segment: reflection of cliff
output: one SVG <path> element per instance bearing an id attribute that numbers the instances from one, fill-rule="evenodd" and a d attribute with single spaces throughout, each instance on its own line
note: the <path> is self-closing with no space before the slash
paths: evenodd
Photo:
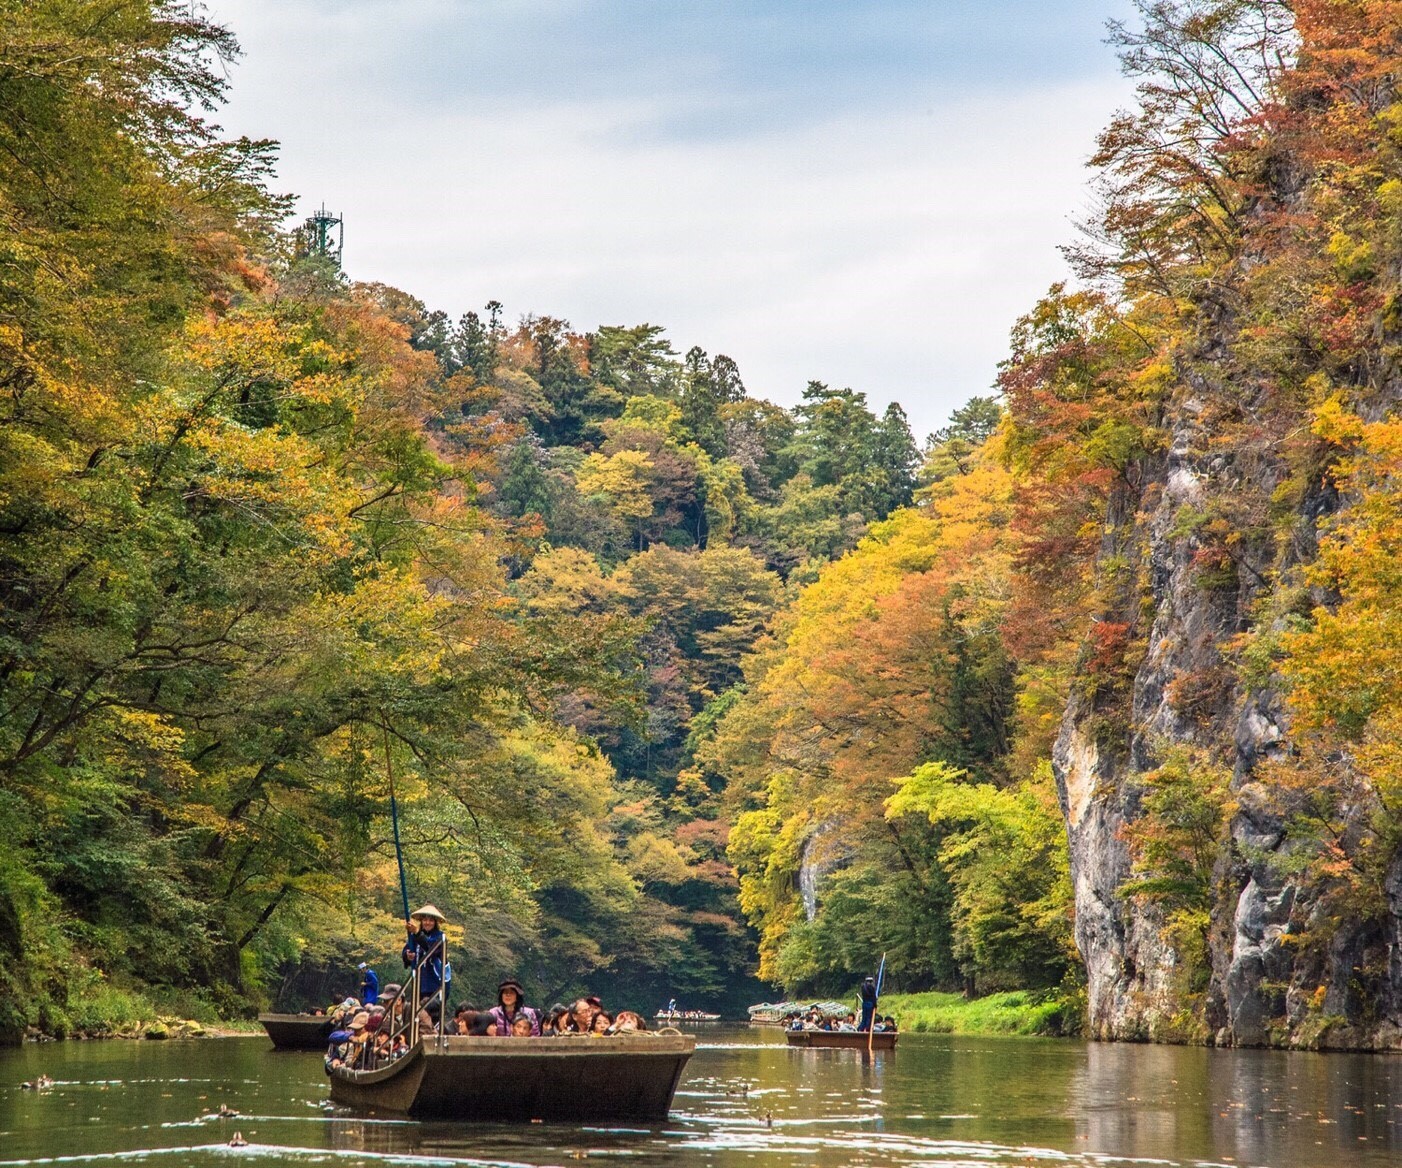
<path id="1" fill-rule="evenodd" d="M 1270 1051 L 1159 1048 L 1136 1045 L 1090 1044 L 1083 1071 L 1072 1079 L 1068 1107 L 1080 1116 L 1077 1146 L 1093 1154 L 1160 1159 L 1171 1148 L 1174 1158 L 1280 1165 L 1357 1163 L 1363 1155 L 1384 1164 L 1402 1148 L 1402 1135 L 1393 1121 L 1395 1073 L 1392 1063 L 1367 1056 L 1296 1055 Z"/>

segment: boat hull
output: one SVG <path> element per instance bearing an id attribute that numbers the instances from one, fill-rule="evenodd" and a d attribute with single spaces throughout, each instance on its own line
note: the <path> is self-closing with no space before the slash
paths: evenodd
<path id="1" fill-rule="evenodd" d="M 471 1121 L 526 1121 L 665 1120 L 679 1080 L 695 1048 L 695 1040 L 685 1036 L 629 1036 L 598 1037 L 527 1039 L 453 1037 L 425 1040 L 397 1061 L 379 1070 L 358 1073 L 339 1069 L 331 1073 L 331 1097 L 334 1102 L 364 1112 Z"/>
<path id="2" fill-rule="evenodd" d="M 880 1032 L 869 1034 L 865 1032 L 819 1031 L 791 1031 L 786 1031 L 786 1041 L 789 1046 L 796 1047 L 870 1050 L 894 1050 L 898 1039 L 898 1032 Z"/>
<path id="3" fill-rule="evenodd" d="M 276 1049 L 309 1050 L 324 1050 L 331 1032 L 331 1021 L 329 1017 L 323 1016 L 269 1013 L 259 1014 L 259 1019 Z"/>

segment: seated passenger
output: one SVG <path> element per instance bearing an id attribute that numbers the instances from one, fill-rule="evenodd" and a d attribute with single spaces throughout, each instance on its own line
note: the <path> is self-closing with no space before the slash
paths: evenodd
<path id="1" fill-rule="evenodd" d="M 532 1037 L 536 1031 L 532 1019 L 522 1012 L 512 1021 L 510 1033 L 512 1037 Z"/>
<path id="2" fill-rule="evenodd" d="M 471 1037 L 492 1037 L 496 1035 L 495 1024 L 490 1013 L 480 1011 L 462 1017 L 459 1022 L 459 1034 Z"/>
<path id="3" fill-rule="evenodd" d="M 516 979 L 508 979 L 499 984 L 497 1005 L 490 1011 L 500 1034 L 508 1036 L 513 1035 L 515 1019 L 522 1014 L 530 1020 L 532 1035 L 539 1035 L 540 1029 L 539 1018 L 535 1010 L 525 1004 L 524 990 Z"/>
<path id="4" fill-rule="evenodd" d="M 609 1032 L 613 1022 L 609 1015 L 601 1010 L 591 1018 L 589 1033 L 594 1036 L 606 1036 Z"/>
<path id="5" fill-rule="evenodd" d="M 646 1020 L 639 1014 L 633 1011 L 623 1010 L 616 1015 L 613 1027 L 613 1033 L 623 1033 L 639 1031 L 647 1031 Z"/>
<path id="6" fill-rule="evenodd" d="M 591 1029 L 594 1011 L 588 1000 L 582 998 L 575 1001 L 570 1008 L 568 1033 L 588 1034 Z"/>
<path id="7" fill-rule="evenodd" d="M 551 1006 L 540 1026 L 543 1035 L 555 1035 L 566 1033 L 568 1029 L 569 1011 L 566 1006 L 557 1003 Z"/>
<path id="8" fill-rule="evenodd" d="M 328 1038 L 328 1045 L 324 1059 L 324 1069 L 328 1074 L 334 1069 L 344 1064 L 351 1051 L 350 1041 L 353 1033 L 348 1029 L 339 1029 L 331 1032 Z"/>
<path id="9" fill-rule="evenodd" d="M 444 1033 L 451 1035 L 467 1035 L 471 1017 L 479 1012 L 475 1006 L 467 1003 L 461 1003 L 455 1010 L 453 1016 L 445 1026 Z"/>
<path id="10" fill-rule="evenodd" d="M 356 1014 L 348 1026 L 351 1036 L 348 1045 L 348 1050 L 343 1060 L 343 1065 L 354 1070 L 364 1069 L 368 1063 L 367 1048 L 368 1034 L 366 1028 L 370 1016 L 365 1011 Z"/>

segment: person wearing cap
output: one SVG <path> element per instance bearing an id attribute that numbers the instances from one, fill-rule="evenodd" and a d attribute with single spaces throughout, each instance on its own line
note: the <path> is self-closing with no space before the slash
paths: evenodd
<path id="1" fill-rule="evenodd" d="M 413 913 L 406 927 L 408 938 L 402 954 L 405 967 L 419 970 L 419 999 L 436 1025 L 441 1017 L 441 1004 L 435 997 L 443 985 L 446 960 L 446 942 L 441 927 L 444 915 L 429 903 Z"/>
<path id="2" fill-rule="evenodd" d="M 343 1065 L 350 1056 L 353 1050 L 351 1043 L 352 1033 L 349 1029 L 336 1029 L 329 1034 L 327 1050 L 324 1059 L 324 1069 L 328 1074 L 333 1070 Z"/>
<path id="3" fill-rule="evenodd" d="M 540 1024 L 537 1012 L 525 1004 L 524 989 L 515 979 L 508 979 L 499 984 L 497 1005 L 489 1012 L 496 1024 L 498 1034 L 504 1036 L 512 1036 L 514 1032 L 514 1024 L 520 1015 L 530 1020 L 532 1036 L 541 1036 Z"/>
<path id="4" fill-rule="evenodd" d="M 358 967 L 363 976 L 361 986 L 361 1001 L 367 1007 L 377 1004 L 379 993 L 379 985 L 376 973 L 367 963 L 360 963 Z"/>

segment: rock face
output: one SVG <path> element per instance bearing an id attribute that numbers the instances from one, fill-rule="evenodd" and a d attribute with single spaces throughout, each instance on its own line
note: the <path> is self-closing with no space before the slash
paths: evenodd
<path id="1" fill-rule="evenodd" d="M 838 830 L 840 825 L 833 821 L 825 821 L 819 824 L 803 845 L 797 879 L 799 891 L 807 920 L 811 922 L 817 916 L 819 897 L 819 885 L 824 876 L 845 866 L 850 861 L 850 851 L 842 843 Z"/>
<path id="2" fill-rule="evenodd" d="M 1142 569 L 1140 602 L 1152 615 L 1122 717 L 1110 728 L 1092 698 L 1071 698 L 1052 757 L 1069 839 L 1076 914 L 1076 939 L 1087 971 L 1090 1032 L 1102 1039 L 1192 1041 L 1242 1046 L 1287 1045 L 1342 1049 L 1381 1049 L 1402 1047 L 1402 857 L 1393 860 L 1387 887 L 1389 910 L 1382 919 L 1329 921 L 1327 946 L 1298 944 L 1322 910 L 1290 873 L 1288 838 L 1277 795 L 1259 777 L 1260 766 L 1288 750 L 1289 723 L 1279 695 L 1269 688 L 1249 690 L 1226 650 L 1229 639 L 1249 628 L 1264 591 L 1293 576 L 1314 553 L 1317 524 L 1340 504 L 1322 487 L 1302 500 L 1290 539 L 1243 540 L 1235 568 L 1204 584 L 1198 553 L 1202 543 L 1181 517 L 1229 493 L 1263 509 L 1286 472 L 1266 458 L 1215 449 L 1201 421 L 1201 398 L 1190 385 L 1171 410 L 1169 448 L 1121 517 L 1111 515 L 1105 553 L 1134 547 Z M 1210 970 L 1205 988 L 1189 994 L 1161 913 L 1123 896 L 1133 865 L 1124 830 L 1141 817 L 1142 778 L 1176 745 L 1207 752 L 1231 769 L 1233 813 L 1214 873 L 1215 901 L 1207 936 Z M 1363 832 L 1370 805 L 1361 794 L 1348 832 Z"/>

